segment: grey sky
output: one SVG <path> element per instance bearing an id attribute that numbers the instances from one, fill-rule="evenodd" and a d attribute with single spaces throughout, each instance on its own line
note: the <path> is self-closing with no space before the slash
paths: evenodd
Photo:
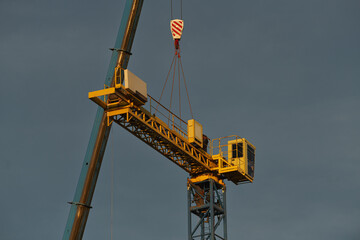
<path id="1" fill-rule="evenodd" d="M 273 240 L 328 239 L 360 239 L 360 181 L 359 114 L 360 38 L 360 0 L 248 0 L 232 1 L 183 1 L 184 34 L 181 41 L 183 65 L 188 82 L 191 100 L 196 119 L 203 124 L 205 133 L 211 138 L 234 134 L 248 138 L 257 148 L 255 178 L 254 184 L 238 186 L 228 183 L 228 225 L 229 239 Z M 70 207 L 66 202 L 72 200 L 83 160 L 97 106 L 86 98 L 88 92 L 102 88 L 110 57 L 109 47 L 113 47 L 125 1 L 18 1 L 0 0 L 0 101 L 1 105 L 0 170 L 1 207 L 0 228 L 0 239 L 9 240 L 32 239 L 61 239 Z M 110 162 L 113 155 L 115 160 L 115 186 L 114 239 L 185 239 L 187 235 L 186 196 L 186 174 L 182 170 L 118 126 L 113 126 L 94 197 L 84 239 L 110 239 Z M 128 68 L 148 83 L 148 92 L 155 97 L 159 97 L 173 54 L 173 44 L 169 30 L 170 11 L 168 0 L 145 1 Z"/>

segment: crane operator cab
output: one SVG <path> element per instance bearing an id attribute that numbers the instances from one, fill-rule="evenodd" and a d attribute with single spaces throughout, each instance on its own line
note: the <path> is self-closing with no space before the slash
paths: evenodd
<path id="1" fill-rule="evenodd" d="M 255 149 L 256 149 L 249 141 L 244 138 L 240 138 L 242 139 L 237 139 L 229 141 L 228 142 L 228 162 L 236 166 L 239 166 L 241 172 L 251 179 L 251 181 L 254 177 L 255 154 Z"/>
<path id="2" fill-rule="evenodd" d="M 255 159 L 255 153 L 256 149 L 254 145 L 244 138 L 240 138 L 239 136 L 234 135 L 215 139 L 212 140 L 210 153 L 213 159 L 219 163 L 218 172 L 223 175 L 228 179 L 232 181 L 236 184 L 247 182 L 253 182 L 254 177 Z"/>

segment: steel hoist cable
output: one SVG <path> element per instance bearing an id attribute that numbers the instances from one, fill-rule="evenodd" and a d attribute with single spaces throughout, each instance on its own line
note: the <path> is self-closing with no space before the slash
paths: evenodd
<path id="1" fill-rule="evenodd" d="M 180 60 L 179 60 L 182 72 L 184 83 L 184 84 L 186 91 L 189 105 L 192 118 L 194 119 L 194 117 L 192 109 L 189 95 L 187 86 L 184 72 L 181 60 L 181 57 Z"/>
<path id="2" fill-rule="evenodd" d="M 172 0 L 170 0 L 171 4 L 170 8 L 171 14 L 171 19 L 173 19 L 173 11 Z"/>
<path id="3" fill-rule="evenodd" d="M 159 104 L 160 103 L 165 89 L 166 85 L 172 69 L 173 64 L 176 58 L 176 54 L 173 58 L 172 62 L 170 66 L 170 68 L 165 81 L 161 94 L 159 100 L 159 102 L 157 105 L 156 110 L 157 113 L 159 105 Z"/>
<path id="4" fill-rule="evenodd" d="M 171 19 L 175 19 L 173 17 L 173 2 L 174 1 L 170 0 L 170 9 Z M 182 20 L 183 18 L 183 9 L 182 4 L 183 6 L 182 1 L 183 0 L 180 0 L 180 16 Z"/>
<path id="5" fill-rule="evenodd" d="M 170 111 L 172 110 L 172 106 L 173 92 L 175 79 L 176 67 L 176 61 L 177 61 L 175 57 L 175 61 L 173 75 L 173 80 L 171 89 L 170 104 Z"/>
<path id="6" fill-rule="evenodd" d="M 181 19 L 183 19 L 182 12 L 182 0 L 181 1 Z"/>
<path id="7" fill-rule="evenodd" d="M 180 82 L 181 84 L 180 75 L 180 66 L 179 64 L 180 60 L 179 58 L 178 65 L 178 76 L 179 82 L 178 80 L 179 86 L 178 84 L 179 92 L 179 115 L 180 119 L 182 118 L 181 113 L 181 86 Z"/>
<path id="8" fill-rule="evenodd" d="M 158 108 L 163 97 L 164 92 L 168 81 L 170 76 L 172 77 L 171 90 L 170 94 L 169 115 L 169 120 L 171 117 L 173 106 L 173 100 L 175 101 L 176 97 L 174 96 L 174 92 L 175 78 L 177 78 L 178 84 L 178 97 L 179 103 L 178 101 L 179 114 L 180 120 L 182 117 L 181 94 L 181 77 L 183 80 L 187 96 L 191 117 L 194 118 L 192 109 L 188 90 L 187 86 L 184 72 L 181 60 L 180 51 L 180 47 L 179 43 L 182 34 L 184 22 L 182 19 L 183 12 L 182 7 L 182 0 L 180 0 L 180 11 L 181 19 L 173 19 L 174 17 L 173 1 L 170 0 L 170 10 L 171 18 L 170 25 L 172 36 L 174 40 L 175 54 L 170 65 L 170 68 L 166 77 L 165 82 L 163 86 L 159 100 L 156 107 L 155 113 L 158 113 Z"/>
<path id="9" fill-rule="evenodd" d="M 162 90 L 156 109 L 156 113 L 158 110 L 158 108 L 161 101 L 164 95 L 165 89 L 170 76 L 172 77 L 171 89 L 170 96 L 170 105 L 169 110 L 172 111 L 173 105 L 175 78 L 177 78 L 178 82 L 179 105 L 179 115 L 180 119 L 182 117 L 181 98 L 181 77 L 186 91 L 187 99 L 189 106 L 190 113 L 192 118 L 194 118 L 188 89 L 185 76 L 180 53 L 180 49 L 177 49 L 173 58 L 164 84 Z"/>

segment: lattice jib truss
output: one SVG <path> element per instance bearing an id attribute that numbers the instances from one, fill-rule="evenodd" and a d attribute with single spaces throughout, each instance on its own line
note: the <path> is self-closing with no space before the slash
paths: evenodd
<path id="1" fill-rule="evenodd" d="M 205 174 L 209 174 L 215 176 L 219 179 L 226 179 L 236 184 L 244 182 L 251 182 L 253 178 L 250 178 L 240 171 L 239 167 L 232 164 L 225 158 L 218 154 L 213 156 L 202 149 L 190 144 L 188 140 L 186 131 L 181 127 L 187 124 L 164 107 L 168 112 L 163 116 L 168 115 L 167 121 L 160 119 L 160 113 L 157 109 L 159 103 L 149 95 L 150 103 L 150 111 L 142 107 L 145 103 L 144 99 L 138 97 L 133 92 L 129 91 L 122 85 L 118 88 L 105 86 L 105 89 L 100 90 L 89 93 L 89 98 L 103 108 L 106 113 L 108 125 L 115 123 L 119 125 L 150 146 L 164 156 L 189 173 L 193 177 Z M 151 111 L 155 108 L 151 102 L 157 103 L 156 111 Z M 175 118 L 181 123 L 176 124 Z"/>

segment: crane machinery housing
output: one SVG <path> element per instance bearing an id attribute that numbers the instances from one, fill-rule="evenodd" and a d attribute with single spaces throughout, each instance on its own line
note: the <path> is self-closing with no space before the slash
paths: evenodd
<path id="1" fill-rule="evenodd" d="M 191 119 L 186 122 L 147 93 L 147 84 L 133 73 L 126 69 L 130 58 L 132 45 L 144 0 L 127 0 L 117 38 L 103 89 L 88 93 L 89 98 L 98 105 L 98 109 L 74 198 L 70 203 L 71 207 L 63 238 L 63 240 L 73 240 L 82 239 L 86 224 L 97 179 L 111 128 L 113 124 L 119 125 L 154 149 L 188 173 L 189 177 L 187 181 L 188 209 L 188 240 L 199 239 L 227 239 L 226 188 L 224 180 L 230 181 L 236 184 L 252 182 L 254 177 L 255 152 L 256 148 L 248 141 L 235 135 L 214 139 L 210 142 L 208 150 L 204 141 L 203 127 L 197 120 Z M 178 40 L 174 38 L 176 47 L 178 47 Z"/>

